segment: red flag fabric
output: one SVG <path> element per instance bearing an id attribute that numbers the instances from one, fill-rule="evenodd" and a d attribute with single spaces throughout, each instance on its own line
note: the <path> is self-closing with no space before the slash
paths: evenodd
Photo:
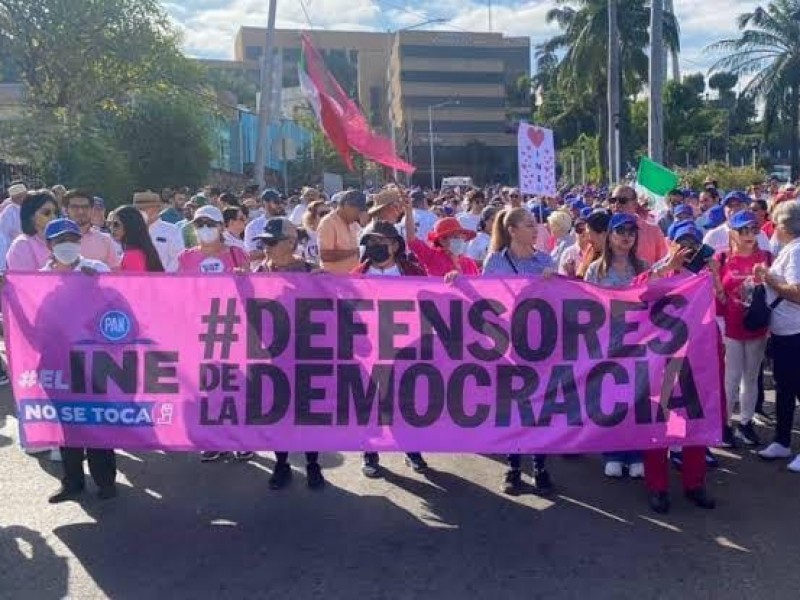
<path id="1" fill-rule="evenodd" d="M 325 66 L 323 59 L 312 43 L 309 36 L 304 33 L 302 39 L 301 86 L 303 81 L 303 68 L 308 81 L 315 87 L 321 109 L 328 105 L 329 117 L 328 125 L 337 137 L 333 137 L 326 126 L 322 110 L 317 114 L 322 126 L 329 138 L 347 163 L 350 159 L 349 152 L 344 152 L 340 146 L 342 142 L 340 135 L 344 134 L 349 148 L 378 163 L 410 174 L 415 171 L 415 167 L 398 157 L 394 151 L 391 140 L 372 132 L 366 119 L 354 101 L 350 99 Z M 350 161 L 349 168 L 353 169 Z"/>

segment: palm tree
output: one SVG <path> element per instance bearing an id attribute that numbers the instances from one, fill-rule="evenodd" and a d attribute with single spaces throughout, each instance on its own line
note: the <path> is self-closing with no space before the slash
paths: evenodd
<path id="1" fill-rule="evenodd" d="M 550 10 L 546 16 L 547 23 L 557 23 L 562 32 L 536 48 L 537 61 L 564 53 L 555 70 L 555 82 L 560 89 L 574 97 L 585 97 L 596 112 L 597 130 L 600 136 L 599 148 L 606 148 L 607 95 L 608 16 L 608 0 L 556 0 L 560 6 Z M 620 33 L 620 62 L 622 66 L 621 79 L 623 93 L 630 96 L 639 92 L 648 79 L 648 57 L 650 8 L 648 0 L 617 0 L 618 29 Z M 674 15 L 664 11 L 664 40 L 669 49 L 677 51 L 679 47 L 679 34 L 677 22 Z"/>
<path id="2" fill-rule="evenodd" d="M 765 112 L 765 134 L 777 119 L 788 119 L 791 124 L 791 136 L 790 151 L 792 180 L 800 179 L 800 66 L 800 0 L 776 0 L 763 8 L 759 6 L 752 12 L 741 14 L 736 21 L 741 32 L 740 38 L 723 40 L 709 46 L 710 51 L 728 53 L 711 66 L 711 72 L 729 70 L 740 75 L 753 76 L 742 91 L 744 95 L 764 102 Z"/>

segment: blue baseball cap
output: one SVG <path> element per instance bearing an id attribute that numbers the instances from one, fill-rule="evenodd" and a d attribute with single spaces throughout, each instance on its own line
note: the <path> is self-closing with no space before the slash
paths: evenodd
<path id="1" fill-rule="evenodd" d="M 738 212 L 731 217 L 730 222 L 730 228 L 737 230 L 744 227 L 757 226 L 758 222 L 755 214 L 746 210 Z"/>
<path id="2" fill-rule="evenodd" d="M 723 206 L 727 206 L 731 201 L 737 201 L 743 203 L 748 203 L 749 199 L 744 192 L 735 190 L 727 193 L 724 197 L 722 203 Z"/>
<path id="3" fill-rule="evenodd" d="M 669 227 L 667 234 L 668 238 L 672 241 L 676 241 L 685 236 L 691 236 L 698 242 L 702 241 L 703 235 L 702 231 L 691 221 L 684 221 L 680 222 L 674 223 Z"/>
<path id="4" fill-rule="evenodd" d="M 694 214 L 691 206 L 686 204 L 681 204 L 673 209 L 673 214 L 675 218 L 686 216 L 693 217 Z"/>
<path id="5" fill-rule="evenodd" d="M 81 230 L 77 223 L 67 218 L 60 218 L 52 221 L 46 226 L 44 234 L 46 240 L 51 241 L 65 235 L 72 234 L 81 237 Z"/>
<path id="6" fill-rule="evenodd" d="M 529 204 L 529 209 L 537 223 L 544 223 L 548 217 L 551 213 L 551 210 L 546 205 L 539 203 Z"/>
<path id="7" fill-rule="evenodd" d="M 581 210 L 586 207 L 586 205 L 582 197 L 578 196 L 579 197 L 574 197 L 567 199 L 566 204 L 569 208 L 576 210 Z"/>
<path id="8" fill-rule="evenodd" d="M 609 230 L 614 230 L 620 227 L 627 226 L 632 226 L 638 229 L 638 224 L 636 219 L 634 215 L 622 213 L 615 213 L 611 218 L 609 224 Z"/>
<path id="9" fill-rule="evenodd" d="M 590 206 L 586 206 L 580 210 L 580 218 L 584 219 L 588 218 L 589 215 L 591 215 L 594 209 Z"/>
<path id="10" fill-rule="evenodd" d="M 723 208 L 721 205 L 717 205 L 710 208 L 698 221 L 698 226 L 699 226 L 707 230 L 715 228 L 721 225 L 725 220 Z"/>

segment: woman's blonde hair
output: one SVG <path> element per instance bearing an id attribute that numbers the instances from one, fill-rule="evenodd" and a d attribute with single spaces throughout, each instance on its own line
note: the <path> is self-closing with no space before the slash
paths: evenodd
<path id="1" fill-rule="evenodd" d="M 572 226 L 572 217 L 564 211 L 560 210 L 556 210 L 548 216 L 547 221 L 551 230 L 555 234 L 554 228 L 555 229 L 564 234 L 568 233 Z"/>
<path id="2" fill-rule="evenodd" d="M 492 231 L 490 246 L 490 252 L 499 252 L 510 246 L 511 238 L 509 228 L 518 226 L 524 220 L 530 216 L 528 209 L 523 207 L 518 207 L 514 208 L 507 208 L 501 211 L 496 215 Z"/>
<path id="3" fill-rule="evenodd" d="M 308 205 L 302 219 L 303 223 L 303 227 L 307 230 L 311 228 L 311 221 L 315 216 L 317 211 L 320 207 L 325 205 L 325 202 L 322 200 L 315 200 L 308 204 Z"/>

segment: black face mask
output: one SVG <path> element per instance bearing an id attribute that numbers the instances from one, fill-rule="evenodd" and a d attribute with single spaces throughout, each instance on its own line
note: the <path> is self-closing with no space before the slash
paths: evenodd
<path id="1" fill-rule="evenodd" d="M 389 249 L 389 247 L 383 244 L 366 246 L 364 254 L 364 257 L 374 264 L 381 264 L 389 260 L 391 256 Z"/>

